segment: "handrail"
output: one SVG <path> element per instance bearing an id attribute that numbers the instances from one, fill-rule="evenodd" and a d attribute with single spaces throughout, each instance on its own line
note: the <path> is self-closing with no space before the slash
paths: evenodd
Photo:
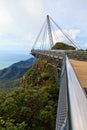
<path id="1" fill-rule="evenodd" d="M 69 94 L 70 106 L 71 118 L 72 130 L 86 130 L 87 128 L 87 99 L 79 82 L 75 73 L 75 71 L 74 71 L 72 66 L 69 61 L 68 57 L 66 57 L 66 65 L 67 69 L 68 83 L 68 90 Z"/>

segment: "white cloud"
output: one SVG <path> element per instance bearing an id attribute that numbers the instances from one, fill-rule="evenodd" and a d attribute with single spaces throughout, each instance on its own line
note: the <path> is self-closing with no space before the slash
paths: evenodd
<path id="1" fill-rule="evenodd" d="M 80 34 L 80 30 L 78 29 L 79 30 L 73 29 L 74 30 L 71 29 L 69 30 L 62 30 L 65 34 L 73 40 L 76 40 L 77 36 Z M 66 41 L 69 41 L 65 36 L 60 30 L 55 31 L 57 32 L 53 32 L 53 36 L 54 40 L 58 39 L 56 40 L 64 42 Z M 55 42 L 56 42 L 56 41 L 55 40 Z"/>
<path id="2" fill-rule="evenodd" d="M 77 37 L 79 36 L 80 33 L 80 30 L 79 29 L 77 30 L 78 29 L 62 30 L 64 32 L 64 34 L 60 30 L 57 30 L 57 31 L 53 32 L 53 41 L 54 41 L 54 45 L 56 42 L 64 42 L 71 45 L 73 45 L 72 42 L 69 39 L 73 40 L 74 43 L 76 46 L 78 46 L 77 42 L 76 41 L 77 41 Z M 65 35 L 67 35 L 67 37 Z M 64 35 L 64 34 L 66 34 Z M 68 38 L 67 37 L 68 37 Z"/>
<path id="3" fill-rule="evenodd" d="M 13 20 L 10 13 L 7 8 L 6 1 L 4 0 L 0 0 L 0 33 L 7 31 L 9 31 L 9 28 L 11 28 L 11 23 L 12 25 Z"/>
<path id="4" fill-rule="evenodd" d="M 36 36 L 34 35 L 35 33 L 34 27 L 37 25 L 39 26 L 40 19 L 42 7 L 42 3 L 41 0 L 17 0 L 13 1 L 9 0 L 8 1 L 6 0 L 0 0 L 0 45 L 6 45 L 10 46 L 11 45 L 16 46 L 14 45 L 20 44 L 20 42 L 27 41 L 31 41 L 32 45 L 34 41 Z M 43 22 L 42 20 L 41 24 Z M 15 43 L 17 44 L 14 44 Z"/>
<path id="5" fill-rule="evenodd" d="M 48 14 L 52 15 L 53 19 L 62 27 L 66 29 L 63 30 L 67 33 L 69 33 L 73 40 L 76 40 L 77 37 L 81 35 L 82 31 L 82 29 L 81 31 L 82 26 L 76 27 L 77 23 L 79 24 L 77 25 L 82 25 L 86 28 L 84 23 L 87 23 L 87 20 L 84 14 L 83 16 L 82 13 L 87 12 L 86 10 L 87 10 L 85 7 L 84 9 L 82 4 L 83 4 L 82 0 L 80 0 L 78 7 L 74 3 L 78 3 L 78 0 L 68 1 L 70 0 L 63 0 L 59 1 L 55 0 L 54 1 L 46 0 L 13 0 L 15 1 L 9 0 L 0 0 L 0 45 L 5 46 L 5 45 L 10 46 L 17 46 L 25 43 L 25 46 L 29 44 L 30 45 L 32 46 L 38 33 L 45 18 L 45 15 Z M 66 40 L 59 30 L 57 32 L 59 41 L 64 41 Z M 86 31 L 84 31 L 86 37 Z M 80 28 L 81 29 L 74 29 L 76 28 Z M 84 4 L 86 1 L 84 0 Z M 74 6 L 74 4 L 75 5 L 75 9 Z M 85 3 L 85 5 L 84 8 L 86 5 Z M 80 8 L 81 10 L 79 10 Z M 80 11 L 80 13 L 78 12 Z M 68 31 L 67 29 L 68 27 Z"/>
<path id="6" fill-rule="evenodd" d="M 52 33 L 54 45 L 56 42 L 64 42 L 70 44 L 70 42 L 64 35 L 60 30 L 56 30 L 58 31 L 53 31 Z M 42 41 L 42 38 L 44 37 L 40 37 L 37 42 L 35 46 L 35 48 L 39 48 L 39 50 L 41 46 L 45 49 L 46 48 L 50 48 L 50 45 L 48 33 L 47 34 L 46 36 L 45 39 L 46 37 L 45 41 Z M 74 41 L 76 41 L 76 39 L 80 33 L 80 32 L 79 28 L 78 30 L 74 29 L 73 30 L 71 29 L 69 30 L 61 30 L 65 33 L 69 35 L 67 36 L 71 36 L 69 37 Z M 44 43 L 44 44 L 43 45 L 43 43 Z"/>
<path id="7" fill-rule="evenodd" d="M 87 49 L 87 43 L 84 43 L 79 45 L 82 47 L 80 48 Z"/>
<path id="8" fill-rule="evenodd" d="M 23 0 L 19 0 L 20 2 L 20 4 L 23 10 L 25 15 L 27 16 L 27 20 L 32 24 L 30 25 L 36 26 L 37 25 L 38 26 L 41 21 L 41 18 L 43 17 L 41 17 L 43 13 L 43 4 L 41 0 L 25 0 L 27 1 Z"/>
<path id="9" fill-rule="evenodd" d="M 69 30 L 64 30 L 64 32 L 66 32 L 69 36 L 70 34 L 70 36 L 74 41 L 79 34 L 80 34 L 80 30 L 78 29 L 79 30 L 75 29 L 71 30 L 73 29 Z"/>
<path id="10" fill-rule="evenodd" d="M 26 12 L 28 12 L 28 16 L 29 14 L 30 18 L 36 20 L 34 19 L 38 18 L 39 14 L 40 16 L 40 12 L 42 5 L 41 0 L 26 0 L 26 3 L 25 0 L 20 0 L 20 4 L 25 8 Z"/>

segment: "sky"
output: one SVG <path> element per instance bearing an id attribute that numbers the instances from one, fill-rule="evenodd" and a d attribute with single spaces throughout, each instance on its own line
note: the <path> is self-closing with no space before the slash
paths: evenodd
<path id="1" fill-rule="evenodd" d="M 87 49 L 87 4 L 87 0 L 0 0 L 0 58 L 4 58 L 5 56 L 3 55 L 6 55 L 6 57 L 14 55 L 28 55 L 33 45 L 39 31 L 45 19 L 47 14 L 51 16 L 58 25 L 67 32 L 70 33 L 71 37 L 75 40 L 80 48 Z"/>

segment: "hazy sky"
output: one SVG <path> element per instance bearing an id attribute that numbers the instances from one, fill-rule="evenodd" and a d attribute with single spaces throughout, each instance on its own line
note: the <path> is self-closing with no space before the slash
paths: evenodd
<path id="1" fill-rule="evenodd" d="M 83 48 L 87 48 L 87 0 L 0 0 L 0 53 L 4 53 L 9 54 L 13 53 L 16 54 L 28 54 L 31 48 L 40 29 L 47 14 L 49 14 L 56 22 L 56 23 L 60 25 L 62 29 L 64 29 L 69 32 L 71 32 L 71 34 L 74 39 L 78 44 L 79 46 Z"/>

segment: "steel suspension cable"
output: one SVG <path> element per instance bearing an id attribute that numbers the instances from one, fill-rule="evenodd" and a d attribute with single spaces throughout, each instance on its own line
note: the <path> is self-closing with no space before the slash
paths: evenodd
<path id="1" fill-rule="evenodd" d="M 54 29 L 51 23 L 51 27 L 53 31 L 53 35 L 55 38 L 56 42 L 60 40 L 59 39 L 56 33 L 56 31 L 54 31 Z"/>
<path id="2" fill-rule="evenodd" d="M 78 47 L 76 42 L 74 42 L 72 38 L 66 33 L 63 31 L 61 27 L 57 24 L 56 23 L 51 17 L 50 18 L 52 21 L 63 34 L 74 46 L 77 50 L 78 49 L 80 48 Z"/>
<path id="3" fill-rule="evenodd" d="M 46 19 L 43 24 L 39 33 L 37 36 L 37 37 L 32 48 L 33 50 L 41 34 L 46 23 Z"/>
<path id="4" fill-rule="evenodd" d="M 45 44 L 45 39 L 46 33 L 47 23 L 44 27 L 44 31 L 43 29 L 44 33 L 43 31 L 42 43 L 40 47 L 40 50 L 42 47 L 42 50 Z"/>

